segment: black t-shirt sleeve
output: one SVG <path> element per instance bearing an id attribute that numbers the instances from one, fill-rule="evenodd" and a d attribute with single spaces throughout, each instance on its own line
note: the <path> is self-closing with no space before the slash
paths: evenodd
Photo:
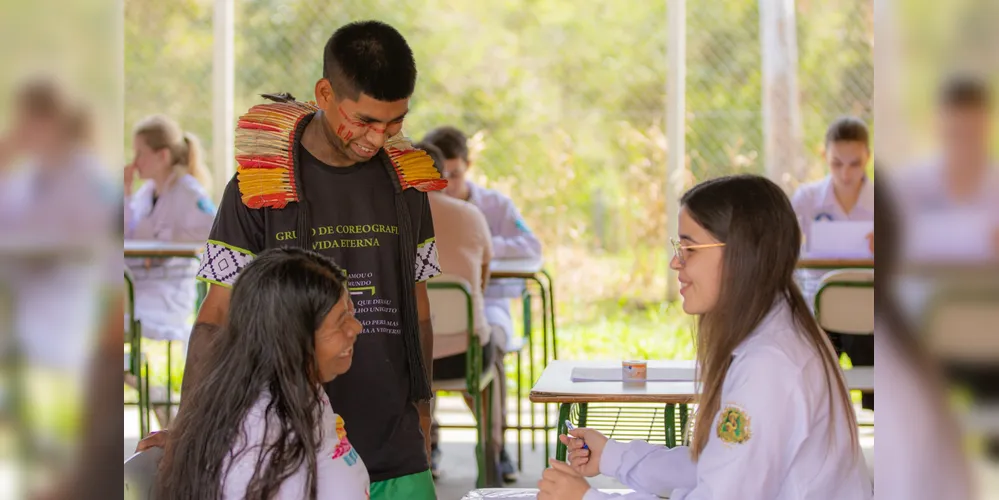
<path id="1" fill-rule="evenodd" d="M 263 209 L 251 209 L 243 204 L 238 187 L 238 183 L 235 176 L 227 184 L 203 253 L 201 263 L 197 276 L 198 280 L 227 287 L 231 287 L 239 273 L 255 256 L 265 248 Z"/>
<path id="2" fill-rule="evenodd" d="M 427 194 L 420 192 L 420 214 L 415 228 L 417 249 L 416 254 L 416 282 L 422 282 L 442 274 L 438 256 L 430 204 Z"/>

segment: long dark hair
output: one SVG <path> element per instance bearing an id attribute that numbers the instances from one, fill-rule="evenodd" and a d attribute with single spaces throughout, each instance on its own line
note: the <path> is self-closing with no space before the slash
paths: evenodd
<path id="1" fill-rule="evenodd" d="M 852 405 L 831 345 L 814 318 L 793 278 L 800 251 L 801 233 L 795 214 L 787 197 L 776 184 L 763 177 L 751 175 L 739 175 L 709 180 L 696 186 L 682 196 L 681 204 L 696 222 L 725 244 L 723 262 L 724 284 L 717 304 L 712 311 L 698 317 L 697 358 L 700 372 L 701 392 L 698 404 L 698 422 L 695 426 L 691 453 L 695 461 L 709 440 L 713 417 L 719 410 L 723 383 L 730 367 L 733 352 L 753 331 L 773 308 L 775 300 L 786 301 L 797 325 L 822 360 L 825 369 L 831 409 L 836 398 L 840 399 L 850 425 L 852 442 L 857 443 Z"/>
<path id="2" fill-rule="evenodd" d="M 227 472 L 224 465 L 241 433 L 243 419 L 264 390 L 271 396 L 264 417 L 267 426 L 278 423 L 277 438 L 261 451 L 244 497 L 248 499 L 269 499 L 277 493 L 283 481 L 304 466 L 308 472 L 307 489 L 310 498 L 316 498 L 317 451 L 323 437 L 317 433 L 322 392 L 315 359 L 315 331 L 345 292 L 346 281 L 344 273 L 333 261 L 314 252 L 295 248 L 283 248 L 264 251 L 241 272 L 234 285 L 226 325 L 217 335 L 205 360 L 205 378 L 185 398 L 184 407 L 171 431 L 158 475 L 157 499 L 215 499 L 221 496 L 221 482 Z M 274 433 L 265 427 L 265 436 Z"/>

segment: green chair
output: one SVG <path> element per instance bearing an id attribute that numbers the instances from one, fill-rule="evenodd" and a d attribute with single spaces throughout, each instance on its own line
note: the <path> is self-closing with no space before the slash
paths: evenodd
<path id="1" fill-rule="evenodd" d="M 454 334 L 468 332 L 468 349 L 466 353 L 466 375 L 464 379 L 435 380 L 432 384 L 432 389 L 435 393 L 441 391 L 467 392 L 472 397 L 476 424 L 477 441 L 475 451 L 478 468 L 477 487 L 484 488 L 493 472 L 488 464 L 487 456 L 492 456 L 489 441 L 492 417 L 484 411 L 485 401 L 490 401 L 496 377 L 495 367 L 483 367 L 483 350 L 474 328 L 474 315 L 471 288 L 466 280 L 452 275 L 443 275 L 428 281 L 428 291 L 431 307 L 432 322 L 435 336 Z"/>
<path id="2" fill-rule="evenodd" d="M 146 436 L 150 428 L 149 381 L 148 364 L 142 352 L 141 345 L 141 323 L 136 316 L 135 308 L 134 278 L 126 266 L 124 273 L 124 278 L 126 285 L 128 304 L 125 333 L 125 344 L 127 348 L 124 352 L 124 373 L 133 375 L 136 379 L 136 387 L 138 395 L 137 401 L 132 402 L 126 401 L 125 404 L 137 406 L 139 413 L 140 437 Z"/>
<path id="3" fill-rule="evenodd" d="M 815 316 L 823 330 L 852 335 L 874 335 L 874 269 L 844 269 L 830 272 L 824 275 L 815 296 Z"/>

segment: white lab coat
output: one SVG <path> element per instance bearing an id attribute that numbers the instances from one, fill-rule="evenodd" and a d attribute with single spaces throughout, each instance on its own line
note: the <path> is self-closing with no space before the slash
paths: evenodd
<path id="1" fill-rule="evenodd" d="M 807 251 L 808 240 L 813 222 L 822 220 L 835 221 L 873 221 L 875 204 L 873 183 L 865 177 L 858 200 L 850 212 L 846 213 L 835 197 L 831 176 L 827 176 L 821 180 L 801 185 L 791 199 L 792 206 L 796 214 L 802 234 L 805 239 L 803 250 Z M 814 295 L 826 270 L 814 270 L 806 269 L 795 272 L 807 302 L 812 305 Z"/>
<path id="2" fill-rule="evenodd" d="M 492 236 L 493 252 L 493 259 L 537 258 L 541 256 L 541 243 L 525 224 L 519 211 L 509 197 L 497 191 L 477 186 L 473 182 L 468 182 L 470 194 L 468 201 L 478 207 L 485 216 Z M 509 306 L 510 298 L 520 298 L 525 286 L 520 280 L 494 280 L 489 283 L 485 295 L 485 313 L 488 323 L 498 327 L 502 337 L 494 340 L 498 345 L 504 347 L 513 334 L 513 329 Z"/>
<path id="3" fill-rule="evenodd" d="M 147 182 L 128 198 L 124 215 L 126 239 L 167 241 L 172 242 L 202 242 L 206 240 L 213 223 L 216 209 L 207 193 L 191 175 L 184 175 L 171 184 L 153 204 L 154 185 L 152 181 Z M 142 336 L 153 339 L 186 341 L 190 333 L 190 321 L 196 303 L 196 287 L 195 276 L 199 264 L 195 259 L 174 258 L 170 259 L 128 259 L 127 263 L 135 278 L 136 313 L 142 323 Z"/>
<path id="4" fill-rule="evenodd" d="M 807 240 L 813 222 L 821 220 L 840 221 L 873 221 L 875 205 L 873 183 L 865 177 L 856 205 L 847 214 L 835 197 L 831 176 L 827 176 L 821 180 L 801 185 L 793 196 L 791 202 L 798 219 L 802 233 Z"/>
<path id="5" fill-rule="evenodd" d="M 856 425 L 852 410 L 845 419 L 841 402 L 836 397 L 831 408 L 822 360 L 795 325 L 788 305 L 781 300 L 755 330 L 734 352 L 733 360 L 722 388 L 721 409 L 736 408 L 743 412 L 748 422 L 748 439 L 738 445 L 719 438 L 720 412 L 696 425 L 711 425 L 710 438 L 698 461 L 692 462 L 689 447 L 666 448 L 641 441 L 624 442 L 608 441 L 600 461 L 600 473 L 614 477 L 636 492 L 623 496 L 629 500 L 650 500 L 670 493 L 670 500 L 864 500 L 872 498 L 872 484 L 858 443 L 851 443 L 849 427 Z M 583 500 L 593 500 L 618 497 L 591 489 Z"/>
<path id="6" fill-rule="evenodd" d="M 107 269 L 121 264 L 108 257 L 114 240 L 114 213 L 119 207 L 120 198 L 105 174 L 105 166 L 89 151 L 80 149 L 68 155 L 63 166 L 44 168 L 32 161 L 0 180 L 0 233 L 5 243 L 5 257 L 0 268 L 0 278 L 13 307 L 13 325 L 21 352 L 29 361 L 79 378 L 92 351 L 94 328 L 98 324 L 102 294 L 108 286 L 121 284 L 120 269 L 114 269 L 113 278 Z"/>
<path id="7" fill-rule="evenodd" d="M 982 261 L 996 258 L 995 235 L 999 227 L 999 168 L 995 164 L 987 171 L 976 192 L 963 199 L 956 199 L 948 192 L 945 167 L 942 160 L 937 159 L 927 164 L 896 173 L 892 178 L 892 193 L 900 206 L 899 212 L 903 218 L 904 236 L 904 259 L 916 261 L 927 260 L 935 263 L 941 260 Z"/>

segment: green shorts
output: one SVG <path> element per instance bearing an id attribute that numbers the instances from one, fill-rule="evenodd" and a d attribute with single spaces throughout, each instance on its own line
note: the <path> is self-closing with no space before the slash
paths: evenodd
<path id="1" fill-rule="evenodd" d="M 436 494 L 435 487 L 430 470 L 370 484 L 370 500 L 393 500 L 397 499 L 418 500 L 436 500 Z"/>

